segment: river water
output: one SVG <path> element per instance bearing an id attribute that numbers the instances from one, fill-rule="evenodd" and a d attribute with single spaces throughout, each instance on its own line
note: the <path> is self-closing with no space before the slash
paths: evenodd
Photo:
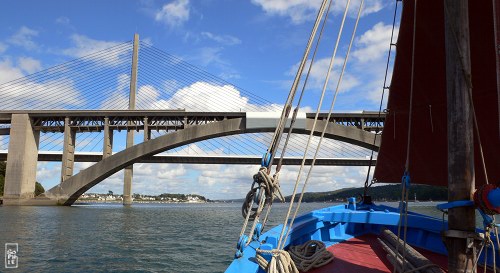
<path id="1" fill-rule="evenodd" d="M 112 271 L 123 272 L 223 272 L 233 258 L 236 243 L 243 221 L 241 214 L 241 203 L 210 203 L 208 204 L 135 204 L 130 207 L 124 207 L 120 204 L 95 204 L 66 207 L 0 207 L 0 247 L 7 243 L 18 243 L 19 269 L 4 269 L 2 261 L 0 269 L 10 272 L 106 272 Z M 275 225 L 282 220 L 287 208 L 287 204 L 275 204 L 269 225 Z M 434 207 L 436 203 L 412 203 L 413 210 L 428 214 L 440 215 Z M 301 206 L 302 212 L 333 205 L 321 203 L 306 203 Z"/>

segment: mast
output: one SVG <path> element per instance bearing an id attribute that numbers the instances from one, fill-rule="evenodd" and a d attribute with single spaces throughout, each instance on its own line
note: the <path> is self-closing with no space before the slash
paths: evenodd
<path id="1" fill-rule="evenodd" d="M 471 88 L 471 69 L 468 9 L 468 0 L 444 0 L 446 69 L 447 108 L 448 112 L 447 116 L 448 144 L 448 201 L 472 200 L 473 191 L 475 187 L 474 172 L 474 163 L 473 116 L 469 94 L 469 88 Z M 450 273 L 473 272 L 472 251 L 467 251 L 467 235 L 475 232 L 475 212 L 473 207 L 456 207 L 448 210 L 448 230 L 445 241 L 448 251 L 448 268 Z"/>

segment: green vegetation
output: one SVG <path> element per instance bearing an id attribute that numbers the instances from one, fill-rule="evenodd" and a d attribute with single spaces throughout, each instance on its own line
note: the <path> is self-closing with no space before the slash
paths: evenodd
<path id="1" fill-rule="evenodd" d="M 188 197 L 195 198 L 202 201 L 207 201 L 205 197 L 200 195 L 192 194 L 187 194 L 189 195 L 183 194 L 178 194 L 164 193 L 157 196 L 155 197 L 157 201 L 158 200 L 162 200 L 162 198 L 166 200 L 169 199 L 173 200 L 175 199 L 181 201 L 187 201 L 188 199 Z"/>
<path id="2" fill-rule="evenodd" d="M 35 196 L 37 196 L 45 192 L 45 190 L 43 186 L 38 182 L 36 182 L 35 187 Z"/>
<path id="3" fill-rule="evenodd" d="M 0 196 L 3 196 L 4 188 L 5 176 L 6 166 L 6 162 L 0 162 Z"/>
<path id="4" fill-rule="evenodd" d="M 355 197 L 363 194 L 363 187 L 358 188 L 348 188 L 335 191 L 323 192 L 305 193 L 303 200 L 305 202 L 323 202 L 344 201 L 350 197 Z M 409 200 L 413 201 L 416 193 L 417 201 L 428 201 L 447 200 L 447 187 L 440 187 L 424 185 L 418 185 L 414 184 L 410 186 L 409 195 Z M 388 185 L 372 187 L 369 189 L 368 193 L 374 201 L 398 201 L 401 197 L 401 187 L 399 183 L 394 185 Z M 285 198 L 288 202 L 290 199 L 290 195 Z"/>
<path id="5" fill-rule="evenodd" d="M 3 196 L 4 190 L 5 179 L 6 167 L 6 162 L 0 162 L 0 196 Z M 34 191 L 35 196 L 37 196 L 45 192 L 44 187 L 38 182 L 36 182 L 35 187 L 35 193 Z"/>

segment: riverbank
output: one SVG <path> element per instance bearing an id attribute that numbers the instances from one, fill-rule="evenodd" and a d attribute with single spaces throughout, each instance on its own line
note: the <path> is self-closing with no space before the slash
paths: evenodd
<path id="1" fill-rule="evenodd" d="M 133 203 L 140 204 L 201 204 L 210 203 L 206 201 L 188 201 L 182 202 L 184 201 L 163 201 L 145 200 L 147 201 L 141 200 L 134 200 Z M 89 204 L 93 203 L 104 204 L 122 204 L 122 200 L 81 200 L 80 199 L 75 202 L 75 204 Z"/>

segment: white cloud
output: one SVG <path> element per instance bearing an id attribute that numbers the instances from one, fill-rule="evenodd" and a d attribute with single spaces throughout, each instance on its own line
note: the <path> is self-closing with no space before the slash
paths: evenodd
<path id="1" fill-rule="evenodd" d="M 110 50 L 105 54 L 96 54 L 89 56 L 87 55 L 113 47 L 119 44 L 119 42 L 111 41 L 105 41 L 92 39 L 84 35 L 74 34 L 70 37 L 73 44 L 73 47 L 61 50 L 63 54 L 76 58 L 80 58 L 85 57 L 89 58 L 89 60 L 107 65 L 117 65 L 125 61 L 123 57 L 129 53 L 132 49 L 132 47 L 120 49 L 114 49 Z"/>
<path id="2" fill-rule="evenodd" d="M 203 66 L 207 66 L 212 65 L 222 71 L 218 76 L 226 80 L 233 79 L 237 79 L 241 77 L 237 71 L 233 68 L 231 66 L 229 62 L 222 58 L 222 53 L 223 47 L 202 47 L 197 55 L 195 55 L 193 59 L 195 59 Z"/>
<path id="3" fill-rule="evenodd" d="M 40 70 L 41 70 L 42 67 L 40 61 L 37 60 L 29 57 L 20 57 L 18 60 L 18 64 L 19 68 L 26 72 L 26 73 L 31 74 Z"/>
<path id="4" fill-rule="evenodd" d="M 76 29 L 71 23 L 70 19 L 68 17 L 64 16 L 59 16 L 55 21 L 55 23 L 59 25 L 58 27 L 62 27 L 60 26 L 67 28 L 72 31 L 75 31 Z"/>
<path id="5" fill-rule="evenodd" d="M 8 47 L 9 46 L 1 42 L 0 43 L 0 54 L 4 53 L 7 49 Z"/>
<path id="6" fill-rule="evenodd" d="M 196 82 L 188 86 L 181 88 L 168 98 L 160 98 L 161 93 L 153 86 L 147 85 L 139 87 L 137 98 L 137 102 L 138 108 L 145 109 L 175 109 L 182 108 L 188 111 L 217 112 L 224 111 L 265 111 L 271 107 L 276 107 L 267 105 L 261 106 L 250 103 L 248 98 L 241 95 L 238 89 L 231 85 L 219 85 L 206 82 Z"/>
<path id="7" fill-rule="evenodd" d="M 25 26 L 23 26 L 12 36 L 7 40 L 10 43 L 14 45 L 20 46 L 27 50 L 35 50 L 39 48 L 39 47 L 33 40 L 34 37 L 38 36 L 39 32 L 35 30 L 29 28 Z"/>
<path id="8" fill-rule="evenodd" d="M 155 20 L 161 22 L 165 23 L 168 27 L 175 27 L 183 25 L 187 21 L 189 20 L 190 10 L 189 4 L 189 0 L 176 0 L 164 5 L 160 11 L 159 9 L 155 14 Z"/>
<path id="9" fill-rule="evenodd" d="M 299 24 L 308 21 L 314 20 L 321 5 L 322 0 L 252 0 L 252 3 L 261 7 L 268 15 L 277 15 L 287 17 L 289 17 L 294 24 Z M 378 12 L 389 4 L 381 0 L 366 0 L 363 10 L 363 15 L 366 15 Z M 342 0 L 338 1 L 334 1 L 332 5 L 331 11 L 334 14 L 339 14 L 344 11 L 347 0 Z M 355 16 L 360 3 L 361 2 L 357 1 L 351 4 L 352 5 L 349 11 L 350 16 Z"/>
<path id="10" fill-rule="evenodd" d="M 70 21 L 68 17 L 62 16 L 60 17 L 58 17 L 55 22 L 58 24 L 64 25 L 66 26 L 70 24 Z"/>
<path id="11" fill-rule="evenodd" d="M 14 80 L 20 78 L 24 76 L 21 69 L 17 67 L 13 66 L 11 59 L 7 58 L 6 58 L 0 61 L 0 84 Z"/>
<path id="12" fill-rule="evenodd" d="M 177 109 L 181 108 L 187 111 L 217 112 L 220 111 L 269 111 L 269 107 L 279 110 L 279 106 L 275 105 L 268 105 L 260 106 L 249 102 L 249 98 L 243 96 L 237 88 L 231 85 L 219 85 L 206 82 L 196 82 L 188 86 L 179 86 L 177 82 L 170 80 L 166 80 L 164 87 L 166 91 L 159 90 L 158 87 L 151 85 L 142 85 L 138 86 L 136 100 L 136 109 Z M 122 74 L 117 77 L 117 85 L 115 91 L 107 92 L 111 94 L 102 101 L 100 109 L 128 109 L 129 97 L 128 91 L 130 79 L 128 75 Z M 177 88 L 177 90 L 171 91 L 173 88 Z"/>
<path id="13" fill-rule="evenodd" d="M 219 47 L 204 47 L 200 49 L 200 52 L 198 58 L 203 66 L 207 66 L 210 64 L 214 63 L 220 66 L 227 66 L 227 62 L 222 59 L 221 56 L 221 52 L 223 48 Z"/>
<path id="14" fill-rule="evenodd" d="M 305 21 L 314 19 L 318 9 L 322 1 L 320 0 L 295 0 L 291 1 L 287 0 L 252 0 L 252 3 L 261 7 L 267 14 L 272 15 L 276 15 L 290 17 L 293 23 L 299 24 Z"/>
<path id="15" fill-rule="evenodd" d="M 33 81 L 28 78 L 22 81 L 18 81 L 5 85 L 0 85 L 0 94 L 2 94 L 2 109 L 20 109 L 33 108 L 33 105 L 43 105 L 43 109 L 51 109 L 56 108 L 60 109 L 69 106 L 79 106 L 83 105 L 84 100 L 80 95 L 74 84 L 73 80 L 69 79 L 59 79 L 44 81 Z M 0 61 L 0 83 L 8 82 L 25 76 L 24 72 L 28 73 L 33 72 L 41 67 L 39 60 L 28 58 L 19 58 L 17 68 L 10 59 L 6 58 Z"/>
<path id="16" fill-rule="evenodd" d="M 167 192 L 171 193 L 200 194 L 211 199 L 230 199 L 243 198 L 250 189 L 253 175 L 258 171 L 259 166 L 255 165 L 203 165 L 181 164 L 149 164 L 139 163 L 134 165 L 134 174 L 132 188 L 133 193 L 150 194 L 156 195 Z M 366 175 L 367 167 L 315 166 L 306 190 L 310 192 L 317 191 L 330 191 L 342 188 L 362 186 Z M 60 164 L 40 162 L 38 165 L 37 180 L 41 182 L 47 190 L 58 184 L 60 175 Z M 110 190 L 117 194 L 123 194 L 123 171 L 119 171 L 90 189 L 88 192 L 106 193 Z M 299 166 L 284 166 L 280 173 L 280 184 L 284 195 L 291 195 L 297 177 Z M 76 162 L 75 167 L 75 173 L 95 163 L 84 163 Z M 310 167 L 306 167 L 303 172 L 303 178 Z M 303 186 L 302 180 L 299 189 Z"/>
<path id="17" fill-rule="evenodd" d="M 36 180 L 41 183 L 44 186 L 45 190 L 52 188 L 53 184 L 57 184 L 60 182 L 61 172 L 61 164 L 46 162 L 38 162 L 37 167 Z"/>
<path id="18" fill-rule="evenodd" d="M 370 29 L 360 36 L 356 41 L 356 46 L 357 48 L 352 54 L 358 61 L 363 62 L 370 62 L 379 60 L 384 57 L 387 52 L 389 45 L 391 34 L 392 29 L 392 25 L 386 25 L 382 22 L 379 22 Z M 395 34 L 394 41 L 398 40 L 397 39 L 398 28 L 395 28 Z"/>
<path id="19" fill-rule="evenodd" d="M 121 74 L 117 76 L 117 87 L 114 91 L 110 92 L 108 97 L 104 98 L 101 104 L 100 109 L 106 109 L 123 110 L 128 109 L 129 101 L 129 92 L 130 76 L 127 74 Z"/>
<path id="20" fill-rule="evenodd" d="M 14 83 L 7 86 L 0 86 L 0 93 L 2 93 L 3 106 L 5 106 L 9 109 L 31 109 L 35 105 L 43 105 L 42 109 L 63 109 L 69 106 L 82 106 L 84 103 L 84 99 L 79 93 L 71 79 L 65 79 L 64 81 L 56 80 L 47 81 L 42 83 L 30 81 L 28 82 Z M 29 89 L 29 93 L 25 91 Z"/>
<path id="21" fill-rule="evenodd" d="M 326 57 L 315 61 L 312 68 L 309 76 L 308 87 L 318 89 L 322 89 L 323 87 L 330 63 L 330 58 Z M 340 73 L 344 60 L 338 57 L 337 57 L 334 63 L 328 84 L 328 88 L 327 92 L 331 92 L 335 90 Z M 345 71 L 343 77 L 339 92 L 345 92 L 350 90 L 360 84 L 360 80 L 355 76 L 348 71 Z M 293 76 L 297 73 L 297 70 L 299 66 L 299 63 L 296 63 L 287 73 L 288 75 Z M 310 59 L 306 64 L 304 71 L 304 75 L 306 74 L 310 63 Z"/>
<path id="22" fill-rule="evenodd" d="M 215 41 L 224 45 L 228 45 L 229 46 L 234 45 L 241 44 L 241 40 L 239 38 L 229 35 L 217 35 L 210 32 L 202 32 L 201 35 L 202 37 Z"/>
<path id="23" fill-rule="evenodd" d="M 354 47 L 342 83 L 341 90 L 344 94 L 338 97 L 337 105 L 341 105 L 345 109 L 378 109 L 382 91 L 387 57 L 390 41 L 392 26 L 379 22 L 370 29 L 356 37 Z M 328 57 L 316 61 L 311 72 L 310 79 L 310 86 L 314 88 L 321 88 L 328 69 L 329 61 Z M 334 66 L 332 77 L 330 80 L 329 89 L 334 89 L 337 82 L 339 72 L 343 63 L 343 59 L 337 56 Z M 298 67 L 298 62 L 286 72 L 287 75 L 294 76 Z M 394 34 L 395 36 L 393 41 L 397 40 L 398 26 L 396 26 Z M 390 81 L 392 73 L 389 69 L 388 80 Z M 291 81 L 287 81 L 287 86 L 291 85 Z"/>

